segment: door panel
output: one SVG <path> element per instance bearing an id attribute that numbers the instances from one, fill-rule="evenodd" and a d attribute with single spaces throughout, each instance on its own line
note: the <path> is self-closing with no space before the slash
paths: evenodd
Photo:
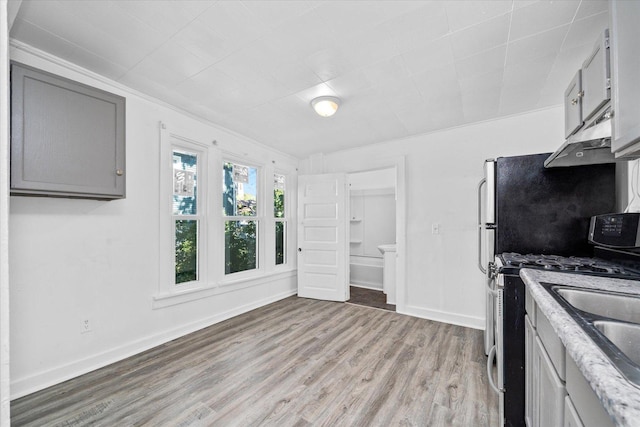
<path id="1" fill-rule="evenodd" d="M 346 174 L 327 174 L 325 175 L 302 175 L 298 177 L 298 216 L 299 220 L 298 233 L 298 296 L 325 300 L 342 301 L 347 300 L 348 282 L 347 210 Z"/>

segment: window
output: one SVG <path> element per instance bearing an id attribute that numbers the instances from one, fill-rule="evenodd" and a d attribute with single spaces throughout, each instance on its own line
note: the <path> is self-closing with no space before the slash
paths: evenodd
<path id="1" fill-rule="evenodd" d="M 283 175 L 275 173 L 274 176 L 274 207 L 275 229 L 275 265 L 286 264 L 286 239 L 285 188 L 286 177 Z"/>
<path id="2" fill-rule="evenodd" d="M 255 159 L 228 157 L 214 144 L 185 137 L 170 131 L 165 124 L 160 123 L 161 164 L 159 210 L 160 235 L 159 240 L 159 281 L 158 292 L 154 297 L 154 308 L 165 307 L 262 283 L 265 276 L 293 274 L 287 261 L 287 240 L 291 238 L 287 225 L 290 200 L 284 184 L 291 186 L 284 174 L 275 174 L 275 162 L 261 163 Z"/>
<path id="3" fill-rule="evenodd" d="M 224 223 L 225 241 L 225 274 L 230 274 L 258 268 L 258 232 L 259 224 L 257 191 L 258 185 L 258 168 L 227 162 L 225 162 L 223 168 L 223 195 L 222 212 L 225 219 Z"/>
<path id="4" fill-rule="evenodd" d="M 201 217 L 198 213 L 198 187 L 197 183 L 198 177 L 198 154 L 177 149 L 173 149 L 172 153 L 173 161 L 173 194 L 172 207 L 174 243 L 175 285 L 199 280 L 199 226 L 202 221 Z"/>

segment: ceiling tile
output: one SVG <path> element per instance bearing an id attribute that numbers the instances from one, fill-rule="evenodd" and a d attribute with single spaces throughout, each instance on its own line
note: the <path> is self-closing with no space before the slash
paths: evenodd
<path id="1" fill-rule="evenodd" d="M 594 46 L 599 36 L 603 34 L 605 29 L 608 28 L 608 13 L 601 13 L 584 19 L 577 21 L 572 25 L 562 46 L 561 51 L 565 51 L 571 49 L 587 44 L 588 45 Z"/>
<path id="2" fill-rule="evenodd" d="M 563 25 L 571 23 L 576 13 L 581 0 L 569 0 L 557 1 L 543 0 L 522 8 L 514 10 L 511 23 L 510 40 L 515 40 L 557 27 Z"/>
<path id="3" fill-rule="evenodd" d="M 236 43 L 229 43 L 228 40 L 218 34 L 200 20 L 196 19 L 187 24 L 172 37 L 173 41 L 180 44 L 186 50 L 207 62 L 214 63 L 224 58 L 237 49 Z"/>
<path id="4" fill-rule="evenodd" d="M 154 0 L 138 1 L 123 1 L 118 0 L 111 2 L 118 8 L 120 8 L 157 31 L 168 37 L 176 33 L 202 13 L 215 4 L 214 0 L 209 1 L 205 0 L 182 0 L 178 2 L 172 1 L 158 1 Z M 70 2 L 75 5 L 83 2 Z M 93 1 L 87 1 L 83 3 L 93 3 Z"/>
<path id="5" fill-rule="evenodd" d="M 368 82 L 369 82 L 373 85 L 381 85 L 401 79 L 408 78 L 409 74 L 405 65 L 402 57 L 399 55 L 392 58 L 362 69 L 361 70 Z"/>
<path id="6" fill-rule="evenodd" d="M 278 0 L 271 0 L 267 1 L 261 0 L 242 0 L 242 3 L 252 14 L 260 19 L 265 27 L 272 28 L 277 26 L 287 21 L 294 20 L 314 7 L 310 2 L 302 1 Z"/>
<path id="7" fill-rule="evenodd" d="M 504 68 L 503 86 L 518 86 L 516 85 L 528 86 L 532 85 L 542 88 L 544 85 L 554 64 L 556 57 L 555 53 L 544 57 L 535 58 L 508 65 Z"/>
<path id="8" fill-rule="evenodd" d="M 292 21 L 288 21 L 276 27 L 274 30 L 262 35 L 261 40 L 266 44 L 275 50 L 295 55 L 301 58 L 304 58 L 335 43 L 335 39 L 332 32 L 327 30 L 329 26 L 325 24 L 324 20 L 313 9 L 301 15 L 298 19 Z"/>
<path id="9" fill-rule="evenodd" d="M 511 12 L 513 4 L 512 0 L 488 0 L 480 1 L 472 0 L 470 1 L 464 0 L 445 2 L 445 6 L 449 25 L 451 31 L 457 31 L 466 27 L 472 26 L 492 18 Z"/>
<path id="10" fill-rule="evenodd" d="M 575 17 L 576 20 L 582 19 L 596 14 L 603 13 L 603 12 L 608 14 L 608 0 L 589 0 L 587 1 L 583 1 L 581 2 Z"/>
<path id="11" fill-rule="evenodd" d="M 451 41 L 455 59 L 459 59 L 479 53 L 486 50 L 492 49 L 507 43 L 509 32 L 510 15 L 504 15 L 451 34 Z"/>
<path id="12" fill-rule="evenodd" d="M 372 84 L 366 76 L 363 70 L 354 70 L 356 71 L 349 72 L 328 81 L 326 83 L 333 91 L 341 96 L 348 97 L 352 97 L 364 89 L 369 88 Z"/>
<path id="13" fill-rule="evenodd" d="M 346 55 L 341 51 L 335 48 L 325 48 L 317 51 L 306 57 L 304 61 L 307 67 L 311 70 L 323 81 L 327 81 L 352 70 L 356 68 L 351 61 L 350 57 Z"/>
<path id="14" fill-rule="evenodd" d="M 481 53 L 464 58 L 455 62 L 455 68 L 457 75 L 460 79 L 467 79 L 477 75 L 481 75 L 503 69 L 504 67 L 507 48 L 506 44 L 496 48 L 485 51 Z"/>
<path id="15" fill-rule="evenodd" d="M 450 37 L 443 37 L 416 48 L 402 53 L 405 65 L 410 74 L 417 74 L 423 71 L 440 67 L 444 64 L 453 64 L 454 58 Z"/>
<path id="16" fill-rule="evenodd" d="M 506 66 L 508 66 L 531 60 L 543 56 L 547 56 L 558 53 L 571 25 L 565 25 L 560 27 L 531 36 L 519 39 L 508 44 L 507 53 Z"/>
<path id="17" fill-rule="evenodd" d="M 418 48 L 428 42 L 434 40 L 447 34 L 449 29 L 446 17 L 446 13 L 442 2 L 421 2 L 421 7 L 410 11 L 410 12 L 388 20 L 376 27 L 376 31 L 382 32 L 395 40 L 397 47 L 401 53 L 410 50 Z"/>

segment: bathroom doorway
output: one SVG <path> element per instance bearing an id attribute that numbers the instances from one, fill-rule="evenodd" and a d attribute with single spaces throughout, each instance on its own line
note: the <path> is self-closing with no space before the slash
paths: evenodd
<path id="1" fill-rule="evenodd" d="M 350 303 L 388 310 L 395 311 L 396 285 L 396 175 L 396 167 L 348 174 L 347 178 L 349 186 L 349 265 Z"/>

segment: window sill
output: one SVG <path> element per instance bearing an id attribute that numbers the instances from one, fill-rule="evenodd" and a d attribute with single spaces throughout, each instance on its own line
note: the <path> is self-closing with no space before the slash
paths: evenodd
<path id="1" fill-rule="evenodd" d="M 291 277 L 296 275 L 297 270 L 293 269 L 287 269 L 249 277 L 245 277 L 232 280 L 224 280 L 216 284 L 197 288 L 182 289 L 170 294 L 158 294 L 153 297 L 152 304 L 152 309 L 158 309 L 180 304 L 193 301 L 250 287 L 256 286 Z"/>

